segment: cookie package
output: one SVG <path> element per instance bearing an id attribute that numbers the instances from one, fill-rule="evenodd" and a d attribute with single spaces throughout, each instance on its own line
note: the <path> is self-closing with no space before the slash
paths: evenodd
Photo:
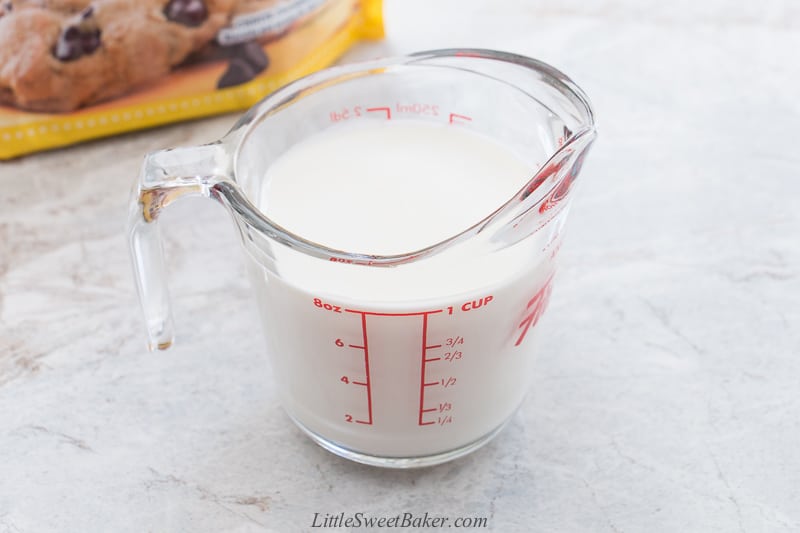
<path id="1" fill-rule="evenodd" d="M 0 0 L 0 160 L 118 133 L 247 108 L 282 85 L 329 65 L 358 40 L 383 37 L 382 0 Z"/>

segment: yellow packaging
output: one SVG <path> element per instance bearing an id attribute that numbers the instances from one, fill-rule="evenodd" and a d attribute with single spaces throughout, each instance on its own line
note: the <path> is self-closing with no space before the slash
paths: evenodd
<path id="1" fill-rule="evenodd" d="M 381 0 L 47 0 L 3 0 L 0 4 L 0 159 L 142 128 L 247 108 L 280 86 L 330 64 L 359 39 L 383 37 Z"/>

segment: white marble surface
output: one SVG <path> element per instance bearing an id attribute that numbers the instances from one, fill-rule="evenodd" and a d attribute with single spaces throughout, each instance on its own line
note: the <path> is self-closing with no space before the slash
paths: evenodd
<path id="1" fill-rule="evenodd" d="M 385 471 L 353 464 L 319 449 L 292 426 L 277 404 L 235 234 L 226 214 L 212 202 L 190 200 L 167 211 L 164 219 L 179 340 L 168 353 L 147 354 L 129 269 L 124 230 L 128 192 L 143 154 L 162 147 L 211 141 L 230 127 L 232 116 L 174 126 L 33 156 L 0 165 L 0 533 L 64 531 L 309 531 L 314 512 L 389 515 L 406 512 L 489 517 L 490 531 L 593 532 L 800 532 L 800 159 L 798 155 L 800 12 L 797 1 L 469 1 L 386 0 L 389 39 L 354 50 L 346 60 L 435 47 L 474 46 L 506 49 L 544 59 L 570 74 L 594 100 L 601 134 L 587 162 L 563 251 L 563 266 L 546 319 L 532 392 L 507 430 L 487 447 L 460 461 L 421 471 Z"/>

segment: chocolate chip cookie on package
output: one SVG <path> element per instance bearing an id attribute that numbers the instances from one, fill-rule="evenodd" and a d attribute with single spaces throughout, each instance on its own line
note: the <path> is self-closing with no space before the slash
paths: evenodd
<path id="1" fill-rule="evenodd" d="M 211 41 L 228 21 L 236 0 L 10 0 L 5 0 L 0 21 L 0 102 L 35 111 L 68 111 L 117 96 L 137 86 L 162 77 L 194 51 Z"/>
<path id="2" fill-rule="evenodd" d="M 247 108 L 282 85 L 328 66 L 359 40 L 383 38 L 382 0 L 0 0 L 0 160 L 115 134 Z"/>

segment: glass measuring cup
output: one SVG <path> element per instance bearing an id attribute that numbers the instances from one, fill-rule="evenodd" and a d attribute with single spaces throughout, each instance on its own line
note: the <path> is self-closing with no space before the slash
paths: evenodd
<path id="1" fill-rule="evenodd" d="M 300 428 L 326 449 L 362 463 L 407 468 L 444 462 L 474 450 L 498 433 L 520 404 L 528 388 L 538 320 L 546 307 L 575 180 L 596 133 L 592 109 L 583 92 L 564 74 L 537 60 L 497 51 L 460 49 L 423 52 L 403 57 L 332 68 L 301 79 L 273 93 L 245 114 L 224 138 L 209 145 L 156 152 L 146 157 L 131 204 L 129 230 L 131 253 L 151 349 L 166 349 L 173 343 L 173 330 L 158 227 L 159 211 L 181 197 L 195 194 L 212 198 L 227 208 L 239 229 L 250 276 L 262 316 L 268 352 L 284 407 Z M 431 121 L 471 130 L 507 146 L 530 166 L 530 181 L 493 212 L 475 214 L 475 224 L 427 248 L 386 256 L 363 250 L 335 250 L 292 233 L 273 222 L 257 208 L 270 166 L 288 149 L 312 135 L 348 121 Z"/>

